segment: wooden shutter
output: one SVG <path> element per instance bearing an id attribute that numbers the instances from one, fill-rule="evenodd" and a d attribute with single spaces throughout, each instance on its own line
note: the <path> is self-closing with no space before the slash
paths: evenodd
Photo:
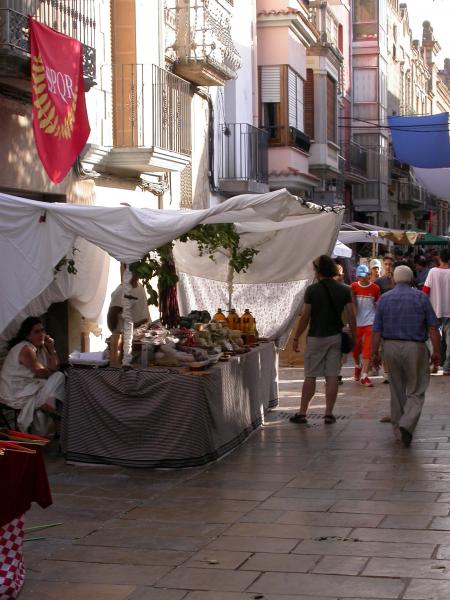
<path id="1" fill-rule="evenodd" d="M 327 140 L 336 143 L 337 139 L 336 130 L 336 116 L 337 94 L 337 88 L 335 80 L 328 75 L 327 78 Z"/>
<path id="2" fill-rule="evenodd" d="M 288 73 L 288 124 L 303 132 L 304 128 L 304 110 L 303 106 L 304 102 L 304 92 L 303 81 L 299 75 L 289 68 Z"/>
<path id="3" fill-rule="evenodd" d="M 261 103 L 280 103 L 280 66 L 260 66 L 260 79 L 261 99 Z"/>
<path id="4" fill-rule="evenodd" d="M 313 69 L 307 69 L 307 78 L 304 87 L 304 132 L 312 139 L 314 139 L 314 88 Z"/>
<path id="5" fill-rule="evenodd" d="M 288 68 L 288 125 L 297 128 L 297 113 L 296 98 L 297 94 L 296 79 L 296 74 L 292 69 Z"/>

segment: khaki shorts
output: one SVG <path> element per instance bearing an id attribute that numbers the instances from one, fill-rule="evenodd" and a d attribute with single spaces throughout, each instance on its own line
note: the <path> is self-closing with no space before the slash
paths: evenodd
<path id="1" fill-rule="evenodd" d="M 341 369 L 341 334 L 325 337 L 307 337 L 304 362 L 304 371 L 305 377 L 334 376 L 338 376 Z"/>

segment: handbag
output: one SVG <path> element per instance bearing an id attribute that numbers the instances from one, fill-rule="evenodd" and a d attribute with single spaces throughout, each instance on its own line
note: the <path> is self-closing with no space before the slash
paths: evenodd
<path id="1" fill-rule="evenodd" d="M 352 351 L 353 346 L 352 339 L 350 335 L 345 331 L 341 331 L 341 354 L 347 354 Z M 333 301 L 329 290 L 325 284 L 322 284 L 326 292 L 331 306 L 333 311 L 341 322 L 341 316 L 339 315 L 335 305 Z M 319 282 L 322 283 L 322 280 Z"/>

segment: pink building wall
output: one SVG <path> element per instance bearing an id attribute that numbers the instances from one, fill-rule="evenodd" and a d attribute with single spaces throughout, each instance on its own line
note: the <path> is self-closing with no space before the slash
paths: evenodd
<path id="1" fill-rule="evenodd" d="M 287 25 L 274 26 L 268 27 L 258 27 L 258 45 L 257 49 L 258 65 L 288 65 L 293 69 L 305 80 L 306 76 L 307 60 L 305 47 Z M 308 155 L 294 148 L 284 147 L 270 147 L 269 152 L 269 173 L 295 171 L 308 174 Z M 295 14 L 289 13 L 290 9 L 300 10 L 303 5 L 299 0 L 257 0 L 257 13 L 264 12 L 276 13 L 278 11 L 287 12 L 286 18 L 295 18 Z"/>

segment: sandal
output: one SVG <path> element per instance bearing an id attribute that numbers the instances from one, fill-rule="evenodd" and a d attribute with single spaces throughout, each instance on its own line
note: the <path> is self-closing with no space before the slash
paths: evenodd
<path id="1" fill-rule="evenodd" d="M 299 424 L 304 424 L 308 423 L 308 421 L 305 415 L 298 413 L 296 413 L 296 414 L 289 418 L 290 422 L 291 422 Z"/>
<path id="2" fill-rule="evenodd" d="M 336 418 L 335 416 L 331 414 L 332 415 L 325 415 L 324 418 L 324 423 L 327 424 L 332 424 L 336 423 Z"/>

